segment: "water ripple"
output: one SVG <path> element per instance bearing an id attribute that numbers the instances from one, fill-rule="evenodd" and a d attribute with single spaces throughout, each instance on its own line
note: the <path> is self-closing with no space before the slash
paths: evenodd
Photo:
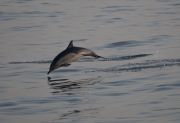
<path id="1" fill-rule="evenodd" d="M 13 102 L 1 102 L 0 104 L 0 108 L 9 107 L 13 106 L 17 106 L 17 103 Z"/>
<path id="2" fill-rule="evenodd" d="M 171 90 L 175 88 L 179 88 L 180 86 L 180 82 L 175 82 L 177 83 L 165 84 L 161 84 L 156 86 L 154 91 L 152 92 L 161 91 Z"/>
<path id="3" fill-rule="evenodd" d="M 132 6 L 107 6 L 100 9 L 104 10 L 102 11 L 105 12 L 112 12 L 110 13 L 114 12 L 112 13 L 116 12 L 127 11 L 136 11 L 136 8 Z"/>
<path id="4" fill-rule="evenodd" d="M 119 66 L 109 68 L 102 70 L 99 71 L 110 72 L 120 72 L 127 71 L 125 72 L 129 71 L 134 72 L 140 71 L 145 69 L 160 68 L 174 66 L 180 66 L 180 59 L 163 59 L 159 60 L 146 60 L 145 62 L 139 63 L 131 63 Z"/>
<path id="5" fill-rule="evenodd" d="M 8 63 L 10 64 L 40 64 L 51 63 L 51 60 L 40 60 L 38 61 L 14 61 Z"/>
<path id="6" fill-rule="evenodd" d="M 134 40 L 130 40 L 128 41 L 122 41 L 111 43 L 106 45 L 106 48 L 110 48 L 119 47 L 131 47 L 143 45 L 142 42 Z"/>
<path id="7" fill-rule="evenodd" d="M 10 12 L 0 11 L 0 21 L 4 21 L 13 20 L 20 18 L 39 17 L 37 18 L 42 17 L 59 17 L 63 15 L 65 15 L 65 14 L 64 12 L 56 11 L 52 12 L 38 11 L 33 11 L 17 12 Z"/>
<path id="8" fill-rule="evenodd" d="M 87 114 L 91 114 L 95 115 L 99 109 L 100 108 L 85 108 L 83 109 L 77 109 L 71 110 L 66 113 L 61 114 L 58 120 L 68 119 L 69 117 L 73 117 L 78 115 L 81 114 L 82 115 Z"/>

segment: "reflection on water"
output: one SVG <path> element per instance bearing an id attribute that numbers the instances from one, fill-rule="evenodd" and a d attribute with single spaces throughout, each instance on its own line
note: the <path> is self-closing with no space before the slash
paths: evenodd
<path id="1" fill-rule="evenodd" d="M 56 91 L 51 92 L 54 93 L 59 93 L 61 91 L 65 92 L 70 90 L 73 89 L 81 88 L 80 84 L 76 82 L 73 82 L 67 79 L 51 79 L 49 76 L 48 79 L 48 84 L 51 88 L 55 90 Z"/>
<path id="2" fill-rule="evenodd" d="M 58 78 L 52 79 L 51 77 L 47 77 L 48 83 L 48 84 L 53 90 L 52 94 L 53 92 L 53 94 L 63 92 L 68 92 L 73 89 L 84 88 L 88 85 L 93 85 L 99 82 L 100 82 L 100 77 L 90 78 L 83 79 L 77 80 L 71 80 L 64 78 Z"/>

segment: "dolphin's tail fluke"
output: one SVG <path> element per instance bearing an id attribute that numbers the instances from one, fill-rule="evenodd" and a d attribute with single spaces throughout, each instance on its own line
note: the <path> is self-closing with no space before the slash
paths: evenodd
<path id="1" fill-rule="evenodd" d="M 104 58 L 102 59 L 106 58 L 98 55 L 97 55 L 96 58 Z"/>

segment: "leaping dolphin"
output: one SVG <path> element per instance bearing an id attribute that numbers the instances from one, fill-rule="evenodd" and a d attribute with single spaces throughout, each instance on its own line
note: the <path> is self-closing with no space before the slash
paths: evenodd
<path id="1" fill-rule="evenodd" d="M 80 59 L 81 56 L 91 56 L 96 58 L 100 58 L 102 57 L 98 55 L 92 51 L 88 49 L 80 47 L 77 47 L 73 46 L 73 40 L 71 40 L 67 48 L 56 56 L 53 60 L 50 66 L 49 70 L 47 74 L 48 74 L 55 70 L 56 69 L 57 69 L 64 66 L 69 66 L 71 63 L 76 61 Z"/>

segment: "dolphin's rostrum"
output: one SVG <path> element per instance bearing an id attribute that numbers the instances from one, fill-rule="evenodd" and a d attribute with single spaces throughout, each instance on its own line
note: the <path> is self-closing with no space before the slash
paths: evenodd
<path id="1" fill-rule="evenodd" d="M 56 69 L 58 69 L 60 67 L 68 66 L 73 62 L 77 61 L 81 56 L 91 56 L 96 58 L 100 58 L 101 56 L 98 55 L 92 51 L 88 49 L 80 47 L 77 47 L 73 46 L 73 40 L 71 40 L 67 48 L 56 56 L 53 60 L 50 66 L 49 70 L 47 74 L 48 74 Z"/>

